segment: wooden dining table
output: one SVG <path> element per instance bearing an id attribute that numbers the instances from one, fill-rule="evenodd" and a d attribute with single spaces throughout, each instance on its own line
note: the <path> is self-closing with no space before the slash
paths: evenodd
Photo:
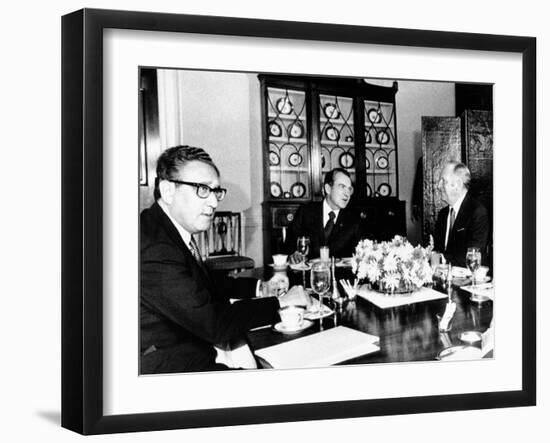
<path id="1" fill-rule="evenodd" d="M 490 327 L 493 316 L 493 300 L 480 303 L 470 300 L 470 293 L 453 284 L 449 295 L 456 304 L 456 310 L 453 317 L 450 330 L 446 332 L 439 332 L 437 315 L 443 316 L 449 297 L 390 308 L 382 309 L 359 296 L 352 300 L 347 299 L 339 306 L 328 302 L 334 313 L 320 320 L 315 320 L 313 325 L 299 333 L 291 334 L 284 334 L 275 330 L 273 326 L 250 331 L 248 335 L 249 344 L 254 351 L 309 335 L 341 325 L 379 337 L 380 351 L 372 353 L 339 363 L 344 365 L 353 364 L 423 361 L 436 360 L 441 351 L 452 346 L 467 345 L 461 339 L 461 333 L 468 331 L 484 332 Z M 273 268 L 268 267 L 245 271 L 242 275 L 267 280 L 273 273 Z M 307 271 L 305 277 L 302 271 L 293 271 L 288 268 L 287 273 L 291 285 L 302 284 L 310 278 Z M 344 268 L 336 269 L 337 280 L 344 278 L 353 278 L 350 269 Z M 434 282 L 433 289 L 448 293 L 443 287 Z M 482 343 L 476 342 L 471 345 L 480 347 Z M 343 288 L 338 284 L 340 292 L 344 294 Z M 463 279 L 460 284 L 465 285 Z M 327 305 L 328 298 L 324 298 Z M 265 361 L 264 366 L 269 367 Z"/>

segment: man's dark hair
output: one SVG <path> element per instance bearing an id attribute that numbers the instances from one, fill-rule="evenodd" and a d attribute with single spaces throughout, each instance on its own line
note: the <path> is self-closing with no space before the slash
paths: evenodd
<path id="1" fill-rule="evenodd" d="M 324 185 L 328 185 L 332 186 L 334 183 L 334 178 L 336 173 L 341 173 L 345 175 L 351 180 L 352 180 L 350 175 L 348 171 L 346 169 L 342 168 L 335 168 L 325 174 L 324 181 Z"/>
<path id="2" fill-rule="evenodd" d="M 212 166 L 215 170 L 218 176 L 220 175 L 219 170 L 208 153 L 201 148 L 184 145 L 167 148 L 160 156 L 157 162 L 156 174 L 154 192 L 154 197 L 157 201 L 160 197 L 159 184 L 161 180 L 168 180 L 175 179 L 180 168 L 189 162 L 194 161 L 199 161 Z"/>

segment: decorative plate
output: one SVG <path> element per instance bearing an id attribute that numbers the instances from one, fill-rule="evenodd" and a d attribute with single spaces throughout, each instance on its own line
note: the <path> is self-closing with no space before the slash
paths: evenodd
<path id="1" fill-rule="evenodd" d="M 277 110 L 282 114 L 289 114 L 292 112 L 293 108 L 292 102 L 290 100 L 288 96 L 287 96 L 280 98 L 276 103 Z"/>
<path id="2" fill-rule="evenodd" d="M 304 133 L 304 129 L 302 124 L 298 121 L 296 121 L 289 126 L 289 131 L 290 137 L 294 138 L 298 138 L 302 137 Z"/>
<path id="3" fill-rule="evenodd" d="M 386 129 L 385 129 L 378 131 L 376 137 L 378 143 L 381 144 L 386 144 L 388 143 L 390 138 L 388 133 Z"/>
<path id="4" fill-rule="evenodd" d="M 280 197 L 282 193 L 282 189 L 279 183 L 275 182 L 271 182 L 270 187 L 270 191 L 272 196 L 276 198 L 278 198 Z"/>
<path id="5" fill-rule="evenodd" d="M 372 143 L 372 138 L 371 134 L 369 130 L 366 130 L 365 133 L 365 143 L 368 144 Z"/>
<path id="6" fill-rule="evenodd" d="M 382 169 L 386 169 L 388 166 L 388 161 L 387 157 L 379 157 L 376 162 L 378 168 Z"/>
<path id="7" fill-rule="evenodd" d="M 342 153 L 339 158 L 339 162 L 342 167 L 345 168 L 350 168 L 353 166 L 355 158 L 354 157 L 351 153 L 348 152 Z"/>
<path id="8" fill-rule="evenodd" d="M 295 152 L 291 154 L 290 155 L 288 161 L 290 165 L 295 167 L 300 165 L 302 163 L 303 159 L 301 155 L 299 153 Z"/>
<path id="9" fill-rule="evenodd" d="M 348 142 L 352 142 L 354 141 L 353 136 L 349 135 L 345 137 L 345 141 Z"/>
<path id="10" fill-rule="evenodd" d="M 372 108 L 368 111 L 367 115 L 370 122 L 375 123 L 380 123 L 381 119 L 381 116 L 378 110 L 374 108 Z"/>
<path id="11" fill-rule="evenodd" d="M 339 131 L 333 126 L 331 125 L 326 128 L 325 133 L 327 138 L 332 141 L 336 141 L 339 139 L 340 135 Z"/>
<path id="12" fill-rule="evenodd" d="M 366 185 L 367 197 L 371 197 L 372 195 L 372 189 L 369 184 Z"/>
<path id="13" fill-rule="evenodd" d="M 366 158 L 366 169 L 370 169 L 371 165 L 369 160 L 370 159 Z"/>
<path id="14" fill-rule="evenodd" d="M 274 151 L 270 151 L 269 154 L 269 159 L 270 165 L 275 166 L 279 165 L 280 163 L 280 159 L 279 155 L 275 152 Z"/>
<path id="15" fill-rule="evenodd" d="M 339 111 L 337 107 L 334 103 L 328 103 L 324 105 L 323 110 L 326 117 L 330 119 L 337 119 L 340 115 Z"/>
<path id="16" fill-rule="evenodd" d="M 389 184 L 385 183 L 382 183 L 378 188 L 378 193 L 383 197 L 389 196 L 391 193 L 391 188 Z"/>
<path id="17" fill-rule="evenodd" d="M 306 192 L 306 188 L 304 184 L 300 182 L 296 182 L 298 183 L 293 184 L 291 188 L 291 192 L 294 198 L 300 198 L 304 196 Z"/>
<path id="18" fill-rule="evenodd" d="M 279 125 L 279 124 L 274 121 L 270 121 L 268 125 L 270 135 L 274 137 L 279 137 L 282 135 L 282 131 L 280 126 Z"/>

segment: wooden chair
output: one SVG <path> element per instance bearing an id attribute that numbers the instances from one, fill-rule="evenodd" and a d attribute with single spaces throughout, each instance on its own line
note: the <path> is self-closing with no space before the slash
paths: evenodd
<path id="1" fill-rule="evenodd" d="M 244 227 L 242 221 L 241 213 L 226 211 L 220 211 L 215 214 L 214 218 L 209 230 L 201 234 L 197 240 L 206 266 L 213 272 L 222 272 L 234 275 L 240 271 L 246 269 L 254 268 L 255 263 L 252 258 L 244 256 Z"/>

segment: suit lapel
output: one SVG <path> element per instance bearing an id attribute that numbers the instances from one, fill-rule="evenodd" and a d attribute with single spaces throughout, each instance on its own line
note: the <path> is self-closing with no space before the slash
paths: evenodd
<path id="1" fill-rule="evenodd" d="M 346 213 L 344 209 L 341 209 L 338 214 L 338 216 L 336 220 L 335 219 L 335 224 L 333 229 L 331 233 L 331 237 L 336 238 L 338 238 L 340 233 L 341 232 L 345 229 L 346 219 Z"/>
<path id="2" fill-rule="evenodd" d="M 460 208 L 455 220 L 452 231 L 452 234 L 455 234 L 459 230 L 465 227 L 467 221 L 470 217 L 471 207 L 470 201 L 469 194 L 466 194 Z"/>
<path id="3" fill-rule="evenodd" d="M 314 211 L 312 211 L 312 219 L 314 226 L 313 232 L 317 232 L 319 240 L 320 246 L 325 242 L 324 235 L 323 202 L 319 204 L 317 203 L 314 207 Z"/>
<path id="4" fill-rule="evenodd" d="M 180 249 L 186 257 L 187 262 L 191 264 L 192 267 L 195 267 L 210 283 L 210 277 L 207 270 L 204 265 L 199 264 L 183 240 L 177 229 L 161 207 L 155 202 L 155 210 L 160 223 L 169 237 Z"/>

